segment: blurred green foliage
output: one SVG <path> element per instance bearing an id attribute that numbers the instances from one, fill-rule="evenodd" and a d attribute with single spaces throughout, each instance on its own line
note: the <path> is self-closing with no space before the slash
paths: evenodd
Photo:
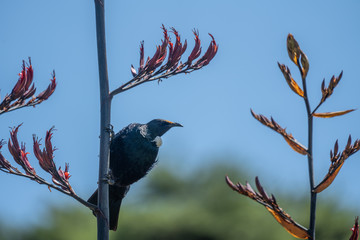
<path id="1" fill-rule="evenodd" d="M 180 177 L 176 172 L 163 168 L 158 168 L 149 175 L 141 193 L 137 195 L 136 201 L 130 201 L 126 200 L 120 214 L 118 232 L 111 232 L 111 239 L 162 240 L 168 239 L 177 240 L 183 239 L 192 240 L 237 240 L 241 239 L 250 240 L 266 239 L 270 240 L 295 239 L 283 229 L 263 207 L 231 190 L 224 181 L 224 175 L 228 174 L 232 180 L 244 183 L 246 179 L 253 179 L 235 168 L 219 165 L 213 165 L 194 172 L 186 177 Z M 41 224 L 28 227 L 8 226 L 0 225 L 0 240 L 65 240 L 96 239 L 96 218 L 86 209 L 70 206 L 63 206 L 49 210 L 47 216 L 42 216 Z M 348 239 L 351 234 L 350 229 L 353 224 L 354 214 L 349 210 L 339 209 L 336 205 L 336 199 L 329 199 L 328 203 L 319 202 L 316 234 L 318 239 L 335 240 Z M 302 225 L 306 226 L 308 219 L 308 207 L 307 196 L 294 198 L 287 196 L 280 196 L 275 193 L 280 206 Z M 261 182 L 266 189 L 275 191 L 270 182 Z"/>

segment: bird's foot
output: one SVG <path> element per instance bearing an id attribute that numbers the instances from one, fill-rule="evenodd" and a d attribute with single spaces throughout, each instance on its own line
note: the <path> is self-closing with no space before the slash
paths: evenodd
<path id="1" fill-rule="evenodd" d="M 115 183 L 116 183 L 111 169 L 110 168 L 107 174 L 106 173 L 106 178 L 109 185 L 115 185 Z"/>
<path id="2" fill-rule="evenodd" d="M 115 179 L 112 173 L 111 169 L 110 168 L 108 172 L 102 179 L 101 177 L 100 181 L 105 182 L 106 182 L 110 185 L 114 185 L 116 184 Z"/>
<path id="3" fill-rule="evenodd" d="M 114 140 L 113 139 L 115 135 L 113 128 L 113 125 L 109 124 L 109 126 L 105 128 L 105 131 L 110 133 L 110 140 Z"/>

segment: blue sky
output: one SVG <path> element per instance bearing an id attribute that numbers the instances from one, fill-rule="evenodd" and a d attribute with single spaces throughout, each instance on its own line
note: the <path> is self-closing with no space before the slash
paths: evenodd
<path id="1" fill-rule="evenodd" d="M 138 66 L 139 41 L 145 40 L 145 56 L 152 56 L 162 37 L 161 25 L 177 28 L 183 39 L 188 39 L 188 55 L 194 45 L 192 31 L 195 27 L 199 30 L 204 52 L 210 41 L 209 33 L 213 34 L 219 46 L 218 54 L 208 66 L 191 74 L 175 76 L 160 83 L 148 83 L 115 97 L 112 106 L 112 123 L 116 131 L 132 122 L 144 123 L 155 118 L 162 118 L 182 123 L 184 128 L 174 129 L 164 136 L 159 158 L 161 164 L 187 171 L 209 164 L 208 158 L 217 158 L 226 163 L 233 164 L 254 176 L 258 175 L 269 192 L 289 192 L 299 195 L 308 191 L 307 159 L 291 150 L 279 135 L 258 123 L 250 114 L 250 109 L 273 118 L 306 146 L 307 124 L 303 100 L 289 89 L 277 65 L 277 61 L 290 67 L 293 77 L 300 83 L 300 77 L 295 66 L 288 58 L 286 48 L 287 33 L 292 33 L 309 59 L 308 89 L 312 108 L 316 106 L 321 96 L 320 86 L 324 77 L 327 84 L 332 75 L 337 75 L 343 70 L 343 77 L 332 97 L 318 110 L 323 112 L 359 108 L 360 81 L 359 77 L 360 31 L 358 27 L 360 20 L 359 10 L 360 4 L 356 1 L 234 1 L 112 1 L 106 0 L 106 15 L 107 48 L 110 85 L 112 90 L 131 78 L 130 65 Z M 71 184 L 80 196 L 87 198 L 96 187 L 98 163 L 99 109 L 99 97 L 94 6 L 93 1 L 25 1 L 15 0 L 0 2 L 0 61 L 1 97 L 9 92 L 17 80 L 22 60 L 31 56 L 35 73 L 35 83 L 39 92 L 48 85 L 52 70 L 56 71 L 58 86 L 53 96 L 47 101 L 33 109 L 29 108 L 16 111 L 1 116 L 0 138 L 8 139 L 10 127 L 23 123 L 19 135 L 31 153 L 32 133 L 44 138 L 46 130 L 55 124 L 56 130 L 52 141 L 58 149 L 55 153 L 55 162 L 63 167 L 65 162 L 70 162 Z M 27 180 L 1 173 L 0 186 L 2 190 L 0 217 L 12 216 L 10 223 L 31 221 L 46 210 L 47 206 L 73 201 L 57 192 L 49 193 L 45 188 Z M 356 111 L 345 116 L 331 119 L 315 119 L 314 150 L 316 182 L 320 182 L 329 169 L 329 152 L 337 138 L 342 150 L 350 133 L 354 138 L 360 138 L 360 112 Z M 343 206 L 350 203 L 355 206 L 360 196 L 359 185 L 360 155 L 354 155 L 347 161 L 333 185 L 318 198 L 324 202 L 327 196 L 339 195 Z M 32 154 L 29 161 L 41 172 Z M 6 148 L 2 150 L 6 157 L 10 158 Z M 141 183 L 133 188 L 141 191 Z M 228 155 L 236 159 L 229 162 Z"/>

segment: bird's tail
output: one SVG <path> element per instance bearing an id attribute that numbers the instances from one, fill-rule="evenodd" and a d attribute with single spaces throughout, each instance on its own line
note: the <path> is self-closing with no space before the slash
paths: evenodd
<path id="1" fill-rule="evenodd" d="M 110 220 L 109 227 L 110 230 L 116 231 L 118 223 L 118 221 L 119 213 L 122 201 L 128 191 L 130 187 L 130 186 L 123 187 L 113 186 L 109 186 L 109 215 Z M 97 205 L 98 195 L 98 188 L 87 201 L 92 204 Z"/>

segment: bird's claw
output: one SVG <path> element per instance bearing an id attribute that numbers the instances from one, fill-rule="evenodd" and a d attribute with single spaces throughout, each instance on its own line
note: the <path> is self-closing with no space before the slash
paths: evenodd
<path id="1" fill-rule="evenodd" d="M 109 124 L 109 126 L 105 128 L 105 131 L 110 133 L 110 140 L 114 140 L 113 139 L 115 135 L 113 128 L 113 125 Z"/>
<path id="2" fill-rule="evenodd" d="M 107 174 L 106 173 L 106 178 L 109 185 L 115 185 L 115 180 L 111 169 L 110 168 Z"/>
<path id="3" fill-rule="evenodd" d="M 110 185 L 115 185 L 116 183 L 115 179 L 112 173 L 111 169 L 109 169 L 108 173 L 102 178 L 100 178 L 101 183 L 102 182 L 106 182 Z"/>

